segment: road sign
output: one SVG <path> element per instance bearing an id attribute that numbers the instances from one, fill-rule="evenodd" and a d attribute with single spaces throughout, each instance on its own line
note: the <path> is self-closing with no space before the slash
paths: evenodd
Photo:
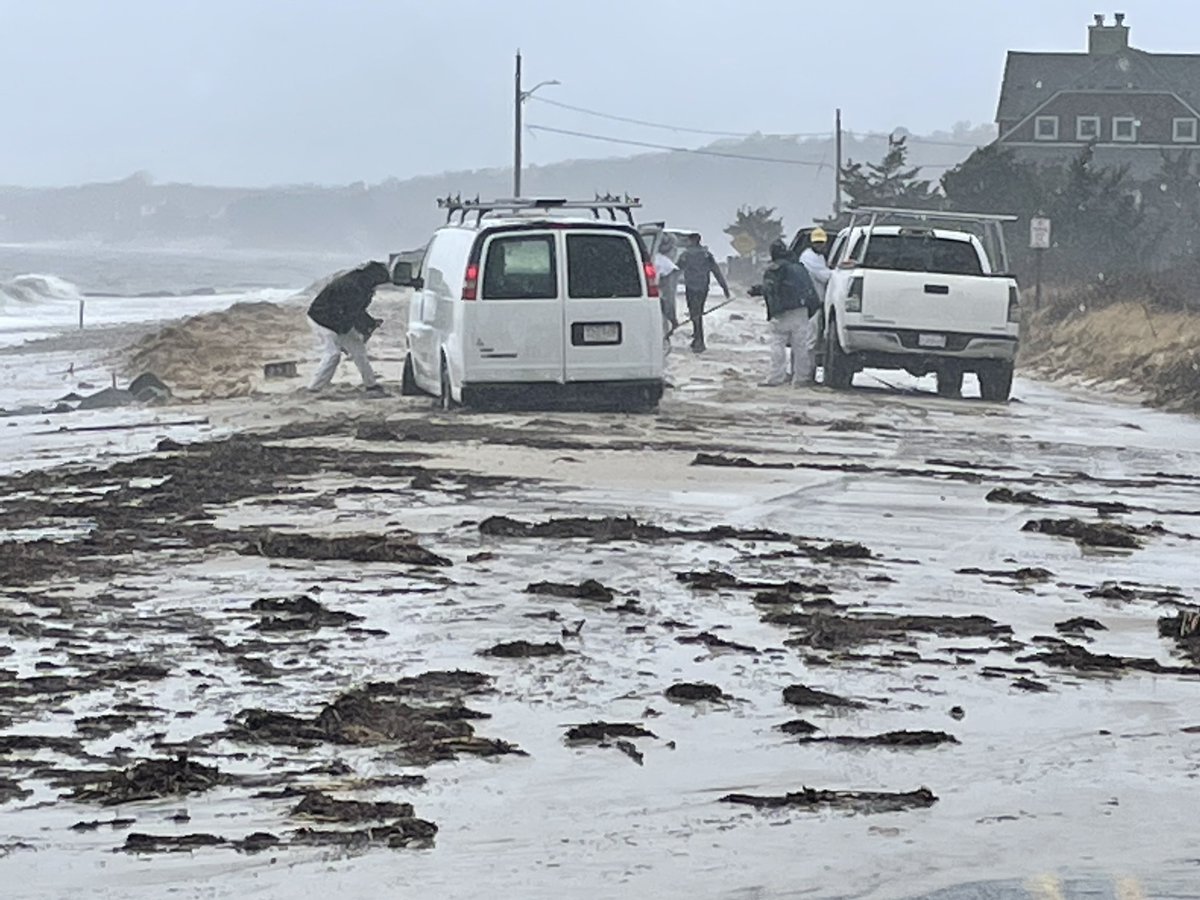
<path id="1" fill-rule="evenodd" d="M 735 250 L 743 257 L 748 257 L 753 253 L 757 246 L 757 242 L 749 235 L 745 233 L 741 233 L 733 238 L 732 243 Z"/>
<path id="2" fill-rule="evenodd" d="M 1031 219 L 1030 224 L 1030 245 L 1031 249 L 1048 249 L 1051 245 L 1051 219 L 1039 216 Z"/>

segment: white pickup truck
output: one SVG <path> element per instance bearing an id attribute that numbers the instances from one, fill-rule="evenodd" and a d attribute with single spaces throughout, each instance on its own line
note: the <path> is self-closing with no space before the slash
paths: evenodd
<path id="1" fill-rule="evenodd" d="M 851 224 L 840 232 L 831 249 L 829 262 L 833 272 L 824 297 L 823 382 L 832 388 L 849 388 L 855 373 L 865 368 L 903 369 L 916 376 L 936 373 L 939 395 L 960 397 L 964 373 L 973 372 L 978 378 L 982 400 L 1004 402 L 1009 398 L 1019 339 L 1019 294 L 1016 280 L 1008 274 L 1001 224 L 1014 217 L 868 208 L 851 210 Z M 985 241 L 993 248 L 991 257 L 985 247 Z"/>

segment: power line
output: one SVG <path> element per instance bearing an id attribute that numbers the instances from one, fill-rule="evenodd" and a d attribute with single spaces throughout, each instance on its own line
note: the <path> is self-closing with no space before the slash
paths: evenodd
<path id="1" fill-rule="evenodd" d="M 748 138 L 766 136 L 761 133 L 712 130 L 673 125 L 607 113 L 538 96 L 528 98 L 545 104 L 604 119 L 677 132 L 721 137 Z M 833 132 L 814 132 L 783 135 L 780 136 L 804 138 L 831 137 Z"/>
<path id="2" fill-rule="evenodd" d="M 668 124 L 608 113 L 539 96 L 533 96 L 529 99 L 552 106 L 604 119 L 675 132 L 721 137 L 747 138 L 772 136 L 798 138 L 817 138 L 834 136 L 832 132 L 788 133 L 745 132 L 704 129 Z M 974 142 L 927 138 L 909 134 L 905 136 L 908 142 L 928 145 L 977 149 L 981 144 Z M 845 135 L 861 139 L 888 139 L 892 137 L 890 133 L 843 131 Z"/>
<path id="3" fill-rule="evenodd" d="M 695 149 L 627 139 L 533 124 L 525 126 L 530 130 L 583 138 L 617 144 L 659 150 L 732 159 L 812 167 L 820 169 L 832 169 L 833 165 L 823 162 L 818 162 L 726 152 L 704 148 Z"/>

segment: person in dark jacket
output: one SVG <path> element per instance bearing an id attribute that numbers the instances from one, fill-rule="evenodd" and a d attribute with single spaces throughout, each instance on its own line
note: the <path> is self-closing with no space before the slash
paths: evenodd
<path id="1" fill-rule="evenodd" d="M 776 386 L 789 383 L 788 350 L 790 345 L 791 383 L 796 386 L 813 383 L 811 354 L 808 338 L 812 311 L 819 308 L 820 296 L 806 267 L 790 258 L 786 244 L 780 239 L 770 245 L 771 263 L 764 272 L 762 284 L 751 289 L 751 294 L 764 297 L 770 329 L 769 341 L 771 352 L 770 369 L 764 386 Z"/>
<path id="2" fill-rule="evenodd" d="M 689 242 L 675 262 L 684 282 L 687 306 L 693 329 L 691 348 L 693 352 L 700 353 L 706 349 L 703 321 L 704 309 L 710 287 L 710 277 L 715 276 L 727 300 L 731 298 L 730 290 L 716 261 L 709 250 L 702 245 L 700 234 L 694 233 L 689 236 Z"/>
<path id="3" fill-rule="evenodd" d="M 357 366 L 368 393 L 383 393 L 367 356 L 366 342 L 381 322 L 366 313 L 376 288 L 389 281 L 389 273 L 384 263 L 372 261 L 334 278 L 317 295 L 308 309 L 308 315 L 322 344 L 323 356 L 309 386 L 310 391 L 320 391 L 330 384 L 344 353 Z"/>

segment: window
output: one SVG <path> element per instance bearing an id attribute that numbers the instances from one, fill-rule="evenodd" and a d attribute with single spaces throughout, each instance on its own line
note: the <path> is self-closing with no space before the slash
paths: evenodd
<path id="1" fill-rule="evenodd" d="M 1035 140 L 1042 140 L 1053 141 L 1058 139 L 1059 121 L 1058 116 L 1038 116 L 1035 120 Z"/>
<path id="2" fill-rule="evenodd" d="M 937 238 L 927 235 L 876 235 L 871 237 L 867 250 L 867 257 L 863 264 L 866 268 L 962 275 L 980 275 L 984 272 L 974 244 L 966 241 Z"/>
<path id="3" fill-rule="evenodd" d="M 555 299 L 558 295 L 553 235 L 527 236 L 493 238 L 488 247 L 483 274 L 482 297 L 486 300 Z"/>
<path id="4" fill-rule="evenodd" d="M 1197 118 L 1175 118 L 1173 121 L 1173 141 L 1183 143 L 1193 143 L 1197 142 Z"/>
<path id="5" fill-rule="evenodd" d="M 575 234 L 567 236 L 568 296 L 575 299 L 634 298 L 643 296 L 640 262 L 632 241 L 623 233 L 611 234 Z"/>
<path id="6" fill-rule="evenodd" d="M 1138 119 L 1131 117 L 1118 117 L 1113 119 L 1113 125 L 1112 138 L 1114 142 L 1137 142 Z"/>
<path id="7" fill-rule="evenodd" d="M 1076 119 L 1076 139 L 1079 141 L 1092 141 L 1100 138 L 1101 124 L 1100 116 L 1078 116 Z"/>

